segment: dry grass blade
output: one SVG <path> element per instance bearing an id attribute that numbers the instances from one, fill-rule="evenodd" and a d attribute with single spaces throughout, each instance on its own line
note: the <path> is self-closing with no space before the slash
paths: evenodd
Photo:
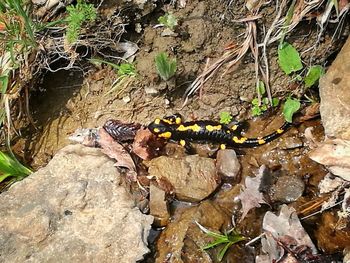
<path id="1" fill-rule="evenodd" d="M 194 81 L 187 89 L 184 94 L 185 100 L 183 106 L 187 104 L 189 97 L 197 91 L 210 79 L 217 73 L 224 64 L 227 64 L 227 68 L 223 74 L 226 74 L 228 70 L 238 63 L 242 59 L 249 49 L 249 47 L 253 47 L 256 37 L 256 26 L 254 21 L 249 20 L 246 24 L 247 24 L 245 35 L 245 39 L 243 43 L 239 46 L 235 48 L 231 49 L 224 53 L 222 57 L 213 64 L 207 68 L 204 72 L 197 77 Z M 255 16 L 254 18 L 259 18 L 259 16 Z"/>

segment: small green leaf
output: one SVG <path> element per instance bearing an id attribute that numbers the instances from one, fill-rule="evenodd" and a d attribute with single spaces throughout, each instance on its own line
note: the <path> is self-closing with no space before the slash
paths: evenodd
<path id="1" fill-rule="evenodd" d="M 300 101 L 297 99 L 296 99 L 289 97 L 286 101 L 283 107 L 283 114 L 285 118 L 286 121 L 292 123 L 292 120 L 294 113 L 298 111 L 300 107 Z"/>
<path id="2" fill-rule="evenodd" d="M 156 68 L 159 75 L 164 81 L 167 81 L 168 80 L 175 75 L 176 69 L 176 59 L 169 59 L 166 53 L 162 52 L 155 57 Z"/>
<path id="3" fill-rule="evenodd" d="M 293 72 L 299 71 L 303 68 L 301 60 L 298 51 L 290 44 L 284 41 L 278 49 L 278 61 L 281 68 L 284 72 L 288 75 Z"/>
<path id="4" fill-rule="evenodd" d="M 218 261 L 221 262 L 223 258 L 229 247 L 233 245 L 234 244 L 230 242 L 226 244 L 220 251 L 217 256 Z"/>
<path id="5" fill-rule="evenodd" d="M 257 93 L 261 94 L 259 95 L 264 95 L 266 91 L 265 88 L 264 82 L 260 81 L 259 82 L 257 89 Z"/>
<path id="6" fill-rule="evenodd" d="M 232 120 L 232 115 L 228 112 L 223 111 L 225 112 L 220 112 L 220 123 L 225 124 L 229 124 Z"/>
<path id="7" fill-rule="evenodd" d="M 5 94 L 7 90 L 8 86 L 9 78 L 7 75 L 2 75 L 4 76 L 0 76 L 0 93 Z"/>
<path id="8" fill-rule="evenodd" d="M 269 99 L 266 97 L 264 98 L 263 99 L 263 103 L 266 105 L 270 104 L 269 103 Z"/>
<path id="9" fill-rule="evenodd" d="M 122 63 L 117 67 L 118 69 L 118 75 L 121 76 L 135 76 L 136 74 L 136 69 L 134 65 L 130 63 Z"/>
<path id="10" fill-rule="evenodd" d="M 14 177 L 18 180 L 19 180 L 28 175 L 31 173 L 31 170 L 23 165 L 14 157 L 0 151 L 0 182 L 7 178 L 8 177 Z"/>
<path id="11" fill-rule="evenodd" d="M 259 105 L 259 101 L 258 98 L 254 98 L 251 103 L 253 104 L 251 105 L 258 106 Z"/>
<path id="12" fill-rule="evenodd" d="M 259 106 L 256 106 L 252 107 L 252 115 L 254 116 L 258 116 L 262 114 L 262 112 Z"/>
<path id="13" fill-rule="evenodd" d="M 229 247 L 230 247 L 236 243 L 245 240 L 245 237 L 233 230 L 223 234 L 219 234 L 211 231 L 206 228 L 198 223 L 196 220 L 195 222 L 202 231 L 207 235 L 216 239 L 212 242 L 201 248 L 204 249 L 209 249 L 222 244 L 226 245 L 221 249 L 217 255 L 217 258 L 219 262 L 221 262 L 225 254 Z"/>
<path id="14" fill-rule="evenodd" d="M 262 113 L 263 112 L 267 110 L 267 105 L 265 104 L 266 105 L 261 105 L 260 110 L 261 108 Z"/>
<path id="15" fill-rule="evenodd" d="M 166 27 L 167 27 L 172 30 L 177 26 L 178 22 L 177 24 L 177 19 L 174 15 L 169 13 L 170 14 L 165 14 L 164 16 L 160 16 L 158 19 L 158 22 L 162 24 Z"/>
<path id="16" fill-rule="evenodd" d="M 277 98 L 272 98 L 272 105 L 273 107 L 277 107 L 279 104 L 279 99 Z"/>
<path id="17" fill-rule="evenodd" d="M 305 86 L 307 88 L 308 88 L 314 85 L 324 73 L 324 69 L 323 67 L 319 65 L 315 65 L 310 68 L 307 73 L 304 80 Z"/>

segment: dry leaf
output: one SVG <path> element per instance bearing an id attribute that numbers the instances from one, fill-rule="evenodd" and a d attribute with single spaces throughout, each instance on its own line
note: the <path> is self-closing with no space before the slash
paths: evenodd
<path id="1" fill-rule="evenodd" d="M 290 262 L 300 262 L 294 260 L 298 258 L 306 259 L 317 254 L 317 249 L 302 226 L 298 218 L 294 208 L 290 208 L 286 205 L 283 205 L 278 216 L 269 211 L 265 215 L 263 221 L 263 228 L 265 235 L 262 239 L 262 251 L 268 254 L 266 255 L 259 255 L 256 259 L 256 263 L 269 262 L 281 262 L 285 263 Z M 288 247 L 288 253 L 285 248 Z"/>
<path id="2" fill-rule="evenodd" d="M 101 146 L 102 150 L 103 153 L 107 155 L 111 158 L 116 160 L 116 162 L 115 166 L 120 167 L 128 168 L 127 177 L 133 181 L 136 181 L 137 174 L 136 173 L 136 167 L 134 162 L 130 155 L 125 149 L 122 145 L 117 142 L 102 128 L 99 129 L 99 134 L 100 138 L 99 142 Z"/>
<path id="3" fill-rule="evenodd" d="M 249 211 L 253 208 L 257 207 L 257 208 L 261 206 L 260 204 L 267 204 L 267 203 L 264 199 L 263 195 L 259 190 L 261 183 L 263 177 L 264 171 L 266 168 L 265 166 L 261 166 L 258 175 L 255 177 L 246 177 L 245 182 L 245 187 L 242 193 L 241 193 L 236 197 L 241 200 L 242 206 L 242 213 L 241 220 L 243 220 Z"/>
<path id="4" fill-rule="evenodd" d="M 145 160 L 149 160 L 157 156 L 160 148 L 164 147 L 164 141 L 158 140 L 156 136 L 151 133 L 148 129 L 139 129 L 136 133 L 133 145 L 133 152 L 137 155 L 142 159 Z"/>

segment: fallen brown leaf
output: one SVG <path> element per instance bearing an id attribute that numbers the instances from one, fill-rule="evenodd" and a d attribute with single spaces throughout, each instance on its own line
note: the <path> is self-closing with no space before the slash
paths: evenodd
<path id="1" fill-rule="evenodd" d="M 285 263 L 290 262 L 301 262 L 297 259 L 306 259 L 303 258 L 317 254 L 317 249 L 304 229 L 301 224 L 294 208 L 290 208 L 286 205 L 283 205 L 278 216 L 269 211 L 265 215 L 263 221 L 263 228 L 265 235 L 262 239 L 262 251 L 268 255 L 259 255 L 256 261 L 257 263 L 270 262 L 281 262 Z"/>
<path id="2" fill-rule="evenodd" d="M 139 129 L 136 133 L 134 140 L 133 147 L 133 152 L 137 155 L 142 159 L 145 160 L 149 160 L 157 156 L 158 150 L 160 148 L 164 145 L 164 142 L 157 140 L 156 136 L 154 136 L 147 128 L 145 129 Z"/>
<path id="3" fill-rule="evenodd" d="M 102 128 L 99 129 L 99 134 L 100 138 L 99 143 L 100 143 L 102 152 L 107 155 L 111 158 L 116 160 L 116 162 L 115 166 L 119 167 L 123 167 L 128 169 L 127 173 L 127 177 L 133 181 L 136 181 L 137 174 L 136 173 L 136 167 L 134 162 L 130 155 L 122 145 L 117 142 Z"/>
<path id="4" fill-rule="evenodd" d="M 245 187 L 242 193 L 241 193 L 236 197 L 241 200 L 242 206 L 242 213 L 241 220 L 243 220 L 249 211 L 253 208 L 257 207 L 257 208 L 261 206 L 260 204 L 267 204 L 267 203 L 264 199 L 263 195 L 259 190 L 261 183 L 264 171 L 266 168 L 265 166 L 261 166 L 258 175 L 255 177 L 246 177 L 245 182 Z"/>

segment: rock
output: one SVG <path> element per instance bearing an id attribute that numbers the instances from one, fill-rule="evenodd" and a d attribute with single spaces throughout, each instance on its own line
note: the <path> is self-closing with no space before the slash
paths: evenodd
<path id="1" fill-rule="evenodd" d="M 349 248 L 350 240 L 350 231 L 347 229 L 337 229 L 338 225 L 338 218 L 336 210 L 332 212 L 326 211 L 321 215 L 321 219 L 318 219 L 317 229 L 314 234 L 317 241 L 319 249 L 324 252 L 330 254 L 341 252 L 345 249 Z"/>
<path id="2" fill-rule="evenodd" d="M 204 240 L 205 236 L 194 222 L 195 220 L 205 227 L 212 230 L 219 230 L 225 223 L 225 219 L 218 211 L 210 201 L 205 201 L 198 207 L 192 207 L 187 209 L 182 213 L 177 213 L 176 217 L 161 234 L 157 243 L 157 247 L 158 255 L 155 262 L 192 262 L 184 260 L 182 255 L 186 255 L 186 259 L 191 259 L 194 255 L 198 262 L 210 263 L 212 262 L 208 253 L 204 250 L 199 249 L 204 245 Z M 186 249 L 189 243 L 188 241 L 186 246 L 186 237 L 194 243 L 195 249 Z M 182 253 L 187 250 L 188 253 Z M 204 217 L 204 220 L 200 220 Z"/>
<path id="3" fill-rule="evenodd" d="M 219 150 L 217 154 L 217 160 L 216 165 L 218 174 L 223 176 L 228 177 L 231 179 L 238 179 L 239 171 L 240 173 L 241 166 L 234 150 L 232 149 L 226 149 L 224 150 Z"/>
<path id="4" fill-rule="evenodd" d="M 144 254 L 148 252 L 147 243 L 147 237 L 153 220 L 152 216 L 142 214 L 134 205 L 128 194 L 120 184 L 120 175 L 112 160 L 102 154 L 99 149 L 86 147 L 79 145 L 70 145 L 59 151 L 47 166 L 14 185 L 6 192 L 0 196 L 0 245 L 0 262 L 135 262 L 142 259 Z"/>
<path id="5" fill-rule="evenodd" d="M 325 134 L 328 136 L 332 136 L 350 141 L 350 109 L 348 105 L 350 100 L 350 36 L 339 54 L 326 73 L 320 80 L 320 95 L 321 99 L 320 112 L 323 125 L 325 129 Z"/>
<path id="6" fill-rule="evenodd" d="M 339 176 L 345 180 L 350 181 L 350 140 L 335 139 L 331 140 L 332 139 L 327 139 L 323 142 L 318 144 L 316 148 L 309 152 L 309 156 L 312 160 L 321 164 L 325 165 L 330 172 L 335 175 Z"/>
<path id="7" fill-rule="evenodd" d="M 202 202 L 199 206 L 191 207 L 178 210 L 174 218 L 160 235 L 159 239 L 156 245 L 158 253 L 157 254 L 156 262 L 201 262 L 205 263 L 218 262 L 214 259 L 219 251 L 220 246 L 216 249 L 204 250 L 200 249 L 214 240 L 202 232 L 195 222 L 196 221 L 204 227 L 210 230 L 218 233 L 227 230 L 229 227 L 231 219 L 230 214 L 226 214 L 217 206 L 212 202 L 207 200 Z M 239 246 L 235 246 L 228 249 L 227 254 L 223 261 L 235 263 L 242 262 L 253 262 L 254 257 L 251 253 L 247 253 L 247 248 Z"/>
<path id="8" fill-rule="evenodd" d="M 281 140 L 276 147 L 278 147 L 284 150 L 299 148 L 303 147 L 303 142 L 300 138 L 296 137 L 286 137 L 282 139 Z"/>
<path id="9" fill-rule="evenodd" d="M 150 203 L 149 201 L 150 214 L 155 217 L 155 221 L 154 223 L 158 226 L 163 226 L 167 225 L 170 215 L 168 210 L 165 191 L 162 190 L 155 186 L 155 185 L 151 184 L 150 187 Z"/>
<path id="10" fill-rule="evenodd" d="M 171 37 L 176 37 L 178 34 L 174 32 L 174 31 L 169 28 L 165 28 L 161 33 L 161 36 L 164 37 L 173 36 Z"/>
<path id="11" fill-rule="evenodd" d="M 334 176 L 329 173 L 328 173 L 320 182 L 318 187 L 320 191 L 320 194 L 328 193 L 333 191 L 341 186 L 344 182 L 344 180 L 343 180 L 339 177 Z"/>
<path id="12" fill-rule="evenodd" d="M 125 104 L 129 103 L 131 100 L 131 99 L 129 95 L 125 96 L 121 99 L 125 102 L 123 103 L 127 103 Z"/>
<path id="13" fill-rule="evenodd" d="M 276 184 L 272 186 L 271 192 L 273 193 L 271 197 L 271 201 L 276 202 L 289 203 L 295 201 L 300 197 L 301 197 L 303 193 L 305 188 L 305 184 L 301 178 L 297 176 L 285 175 L 278 178 Z"/>
<path id="14" fill-rule="evenodd" d="M 216 189 L 219 184 L 219 179 L 216 174 L 215 164 L 213 159 L 202 157 L 195 155 L 186 156 L 178 158 L 174 158 L 163 156 L 153 159 L 149 163 L 149 175 L 156 178 L 159 180 L 167 180 L 172 186 L 177 198 L 184 201 L 200 201 L 207 197 Z"/>
<path id="15" fill-rule="evenodd" d="M 145 87 L 144 89 L 146 94 L 149 95 L 155 96 L 159 94 L 159 91 L 154 87 Z"/>

